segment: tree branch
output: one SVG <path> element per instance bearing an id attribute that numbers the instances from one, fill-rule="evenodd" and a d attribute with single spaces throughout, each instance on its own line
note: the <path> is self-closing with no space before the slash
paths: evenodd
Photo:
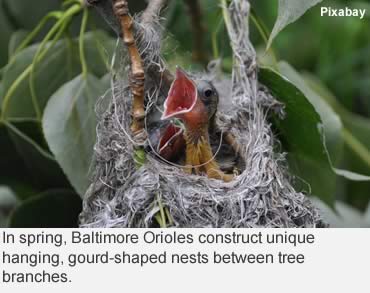
<path id="1" fill-rule="evenodd" d="M 133 21 L 129 13 L 127 0 L 113 0 L 113 10 L 120 22 L 123 40 L 127 47 L 130 58 L 131 64 L 130 85 L 133 96 L 132 115 L 133 118 L 131 126 L 131 130 L 135 135 L 142 132 L 144 128 L 144 119 L 145 115 L 144 104 L 144 86 L 145 78 L 142 58 L 141 57 L 134 38 L 133 27 Z"/>

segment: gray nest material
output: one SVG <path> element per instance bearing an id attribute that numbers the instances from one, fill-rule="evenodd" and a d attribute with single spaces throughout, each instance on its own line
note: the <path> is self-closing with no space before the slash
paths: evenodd
<path id="1" fill-rule="evenodd" d="M 233 101 L 218 114 L 218 125 L 222 130 L 231 132 L 239 143 L 245 164 L 245 168 L 242 173 L 229 183 L 201 176 L 185 174 L 181 168 L 164 163 L 150 151 L 146 155 L 146 163 L 138 169 L 134 156 L 137 143 L 130 135 L 131 110 L 131 94 L 128 86 L 128 61 L 124 52 L 116 56 L 119 70 L 113 72 L 112 89 L 97 105 L 97 110 L 100 121 L 97 128 L 97 141 L 95 147 L 95 160 L 93 168 L 93 181 L 86 194 L 80 220 L 81 227 L 154 227 L 156 222 L 154 217 L 160 210 L 160 202 L 170 213 L 174 227 L 322 227 L 326 226 L 318 211 L 303 193 L 295 191 L 292 185 L 292 178 L 287 171 L 285 154 L 277 152 L 279 143 L 273 133 L 267 118 L 269 112 L 276 111 L 282 112 L 283 108 L 257 80 L 256 54 L 249 40 L 248 24 L 249 4 L 247 0 L 234 0 L 229 8 L 230 21 L 228 28 L 235 59 L 231 81 L 229 82 L 230 93 L 224 93 L 227 79 L 213 81 L 220 90 L 223 101 Z M 144 26 L 136 21 L 136 33 L 140 41 L 140 50 L 145 59 L 147 100 L 146 107 L 148 114 L 162 102 L 164 98 L 161 87 L 151 73 L 154 69 L 163 71 L 160 55 L 160 26 L 155 22 Z M 104 107 L 108 102 L 110 107 Z"/>

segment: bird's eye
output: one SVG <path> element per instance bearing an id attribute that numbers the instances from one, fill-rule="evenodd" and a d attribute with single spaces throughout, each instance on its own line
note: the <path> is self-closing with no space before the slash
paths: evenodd
<path id="1" fill-rule="evenodd" d="M 204 92 L 204 96 L 208 98 L 212 96 L 213 94 L 213 90 L 211 89 L 206 89 Z"/>

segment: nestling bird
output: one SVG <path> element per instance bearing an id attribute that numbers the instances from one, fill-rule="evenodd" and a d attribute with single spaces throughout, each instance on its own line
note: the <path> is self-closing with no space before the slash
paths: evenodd
<path id="1" fill-rule="evenodd" d="M 160 158 L 168 162 L 174 162 L 178 161 L 181 157 L 185 150 L 185 145 L 184 132 L 182 128 L 169 121 L 159 121 L 154 123 L 151 123 L 149 131 L 149 138 L 152 147 L 156 154 L 158 154 Z"/>
<path id="2" fill-rule="evenodd" d="M 212 150 L 212 142 L 217 141 L 214 137 L 215 132 L 215 116 L 219 99 L 217 91 L 210 82 L 203 80 L 191 80 L 183 70 L 177 69 L 176 78 L 167 70 L 159 72 L 156 66 L 147 65 L 146 72 L 143 67 L 143 57 L 148 57 L 145 52 L 141 57 L 134 37 L 133 28 L 133 21 L 128 12 L 128 4 L 126 0 L 103 1 L 99 0 L 85 0 L 90 4 L 98 7 L 103 14 L 111 12 L 113 20 L 112 24 L 117 33 L 121 35 L 128 49 L 132 74 L 130 84 L 132 96 L 132 118 L 131 129 L 134 134 L 142 138 L 148 134 L 150 148 L 162 158 L 168 161 L 174 162 L 180 160 L 184 152 L 186 169 L 189 173 L 194 172 L 198 174 L 203 171 L 210 177 L 227 181 L 231 181 L 234 176 L 224 173 L 225 161 L 232 162 L 227 169 L 234 168 L 232 160 L 219 151 L 222 147 L 221 142 L 219 149 L 214 153 L 222 158 L 222 169 L 216 161 Z M 153 107 L 154 110 L 145 113 L 145 85 L 148 81 L 157 85 L 159 94 L 156 103 L 169 92 L 165 104 L 165 111 L 162 117 L 162 121 L 159 121 L 157 107 Z M 151 19 L 159 14 L 161 6 L 161 1 L 150 1 L 147 9 L 149 12 L 142 16 L 142 22 L 147 25 L 151 24 Z M 220 137 L 225 139 L 227 143 L 235 149 L 233 140 L 230 133 L 225 136 L 221 133 Z M 177 118 L 183 121 L 185 128 L 166 120 L 171 118 Z M 143 50 L 154 53 L 148 43 L 149 50 Z M 147 132 L 143 132 L 145 125 Z M 163 65 L 161 61 L 158 62 Z"/>
<path id="3" fill-rule="evenodd" d="M 194 173 L 199 174 L 203 171 L 211 178 L 223 180 L 227 182 L 231 181 L 234 176 L 230 174 L 225 174 L 220 168 L 214 157 L 210 143 L 209 128 L 213 125 L 219 100 L 218 93 L 210 82 L 203 80 L 194 81 L 183 71 L 179 68 L 176 69 L 176 77 L 172 84 L 164 104 L 164 111 L 161 120 L 166 120 L 172 118 L 178 118 L 184 123 L 185 129 L 183 136 L 185 140 L 186 149 L 185 154 L 185 170 L 189 173 L 196 172 Z"/>

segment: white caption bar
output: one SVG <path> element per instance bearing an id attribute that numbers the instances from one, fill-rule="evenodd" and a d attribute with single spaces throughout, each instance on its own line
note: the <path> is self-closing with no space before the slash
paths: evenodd
<path id="1" fill-rule="evenodd" d="M 105 292 L 118 289 L 122 292 L 250 292 L 255 289 L 261 292 L 324 292 L 368 292 L 369 285 L 367 268 L 370 261 L 370 234 L 368 229 L 287 229 L 135 229 L 107 229 L 103 230 L 75 229 L 0 229 L 0 292 L 34 292 L 41 293 L 73 292 L 78 289 L 87 292 Z"/>

